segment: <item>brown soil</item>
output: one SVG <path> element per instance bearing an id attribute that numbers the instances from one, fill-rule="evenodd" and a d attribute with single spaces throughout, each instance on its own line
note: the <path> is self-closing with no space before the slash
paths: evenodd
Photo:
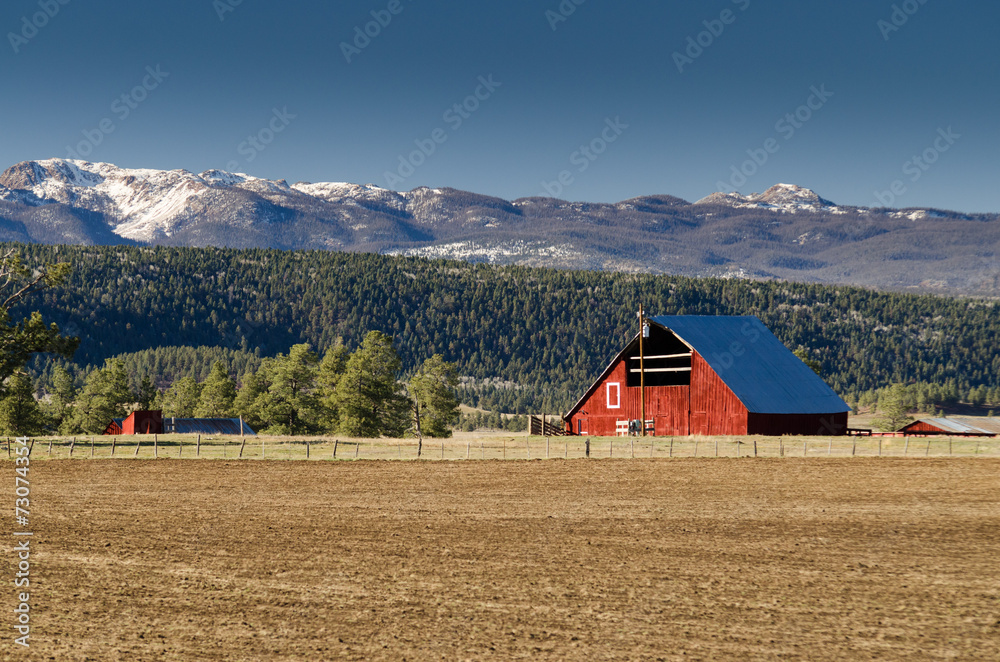
<path id="1" fill-rule="evenodd" d="M 16 648 L 8 625 L 0 646 L 0 658 L 14 660 L 415 660 L 419 659 L 842 660 L 1000 660 L 1000 461 L 991 459 L 868 459 L 717 459 L 496 462 L 51 461 L 32 463 L 33 584 L 31 649 Z M 14 599 L 11 537 L 3 536 L 3 623 L 9 624 Z M 13 464 L 4 462 L 5 484 L 13 485 Z"/>

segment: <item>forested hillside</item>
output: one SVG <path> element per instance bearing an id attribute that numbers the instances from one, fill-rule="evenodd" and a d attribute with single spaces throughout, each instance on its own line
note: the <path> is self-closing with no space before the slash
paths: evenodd
<path id="1" fill-rule="evenodd" d="M 931 382 L 966 390 L 978 386 L 996 387 L 1000 366 L 995 339 L 1000 336 L 1000 310 L 990 301 L 896 294 L 844 287 L 475 265 L 457 262 L 318 251 L 239 250 L 152 247 L 62 247 L 19 245 L 27 262 L 69 261 L 74 269 L 68 283 L 29 303 L 51 321 L 83 339 L 74 361 L 83 367 L 123 353 L 135 381 L 147 374 L 162 388 L 178 376 L 206 376 L 213 360 L 224 358 L 235 374 L 254 369 L 260 357 L 276 355 L 303 341 L 321 352 L 341 337 L 349 349 L 357 346 L 368 331 L 379 330 L 393 336 L 406 373 L 436 352 L 457 365 L 464 380 L 463 398 L 469 403 L 509 412 L 565 411 L 636 330 L 636 310 L 641 301 L 650 314 L 757 314 L 789 348 L 806 347 L 829 383 L 851 403 L 860 392 L 895 382 Z"/>

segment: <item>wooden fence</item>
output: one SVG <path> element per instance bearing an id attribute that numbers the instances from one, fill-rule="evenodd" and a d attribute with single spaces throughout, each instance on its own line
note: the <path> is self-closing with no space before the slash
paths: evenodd
<path id="1" fill-rule="evenodd" d="M 637 437 L 615 438 L 498 436 L 438 440 L 425 438 L 421 447 L 416 439 L 377 439 L 221 437 L 143 435 L 118 437 L 98 436 L 31 439 L 30 446 L 32 459 L 137 459 L 312 460 L 488 460 L 593 459 L 735 458 L 830 457 L 1000 457 L 1000 440 L 993 438 L 944 437 L 827 437 Z M 11 438 L 5 442 L 8 457 L 13 457 Z"/>

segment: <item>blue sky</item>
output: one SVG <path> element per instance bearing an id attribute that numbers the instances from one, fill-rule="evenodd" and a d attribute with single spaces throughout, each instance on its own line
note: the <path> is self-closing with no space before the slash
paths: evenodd
<path id="1" fill-rule="evenodd" d="M 693 201 L 723 187 L 753 193 L 780 182 L 804 185 L 841 204 L 938 207 L 972 212 L 999 211 L 1000 115 L 1000 4 L 955 0 L 848 0 L 826 3 L 750 0 L 691 2 L 576 0 L 473 2 L 414 0 L 348 0 L 337 2 L 242 0 L 178 0 L 164 3 L 111 0 L 6 0 L 0 9 L 0 59 L 6 90 L 0 101 L 0 165 L 72 154 L 129 167 L 235 170 L 273 179 L 370 183 L 406 190 L 422 185 L 466 189 L 510 199 L 550 193 L 572 200 L 607 202 L 666 192 Z"/>

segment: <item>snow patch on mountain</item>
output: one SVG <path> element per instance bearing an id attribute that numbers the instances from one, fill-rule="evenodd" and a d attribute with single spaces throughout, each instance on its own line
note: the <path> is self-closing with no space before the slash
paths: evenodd
<path id="1" fill-rule="evenodd" d="M 571 244 L 552 245 L 542 241 L 515 240 L 487 245 L 471 241 L 455 242 L 387 252 L 388 255 L 461 260 L 472 262 L 505 263 L 513 258 L 536 257 L 560 258 L 572 256 L 575 251 Z"/>

